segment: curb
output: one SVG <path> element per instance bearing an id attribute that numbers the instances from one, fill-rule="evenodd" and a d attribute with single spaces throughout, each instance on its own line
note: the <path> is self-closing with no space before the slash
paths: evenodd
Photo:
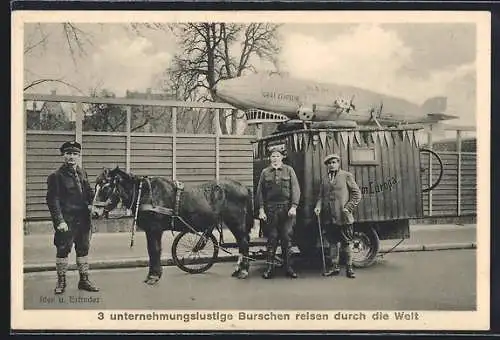
<path id="1" fill-rule="evenodd" d="M 89 261 L 90 270 L 103 269 L 118 269 L 131 268 L 148 267 L 148 258 L 130 258 L 128 259 L 123 259 L 101 260 Z M 23 270 L 23 274 L 50 271 L 56 271 L 56 266 L 52 263 L 42 263 L 38 264 L 25 264 Z M 228 262 L 235 262 L 238 258 L 237 254 L 229 256 L 218 256 L 216 261 L 217 263 Z M 164 258 L 160 261 L 162 266 L 175 266 L 173 259 L 168 259 Z M 76 264 L 70 264 L 68 267 L 68 271 L 76 271 L 77 268 Z M 258 255 L 256 258 L 259 259 Z"/>
<path id="2" fill-rule="evenodd" d="M 419 244 L 401 246 L 394 249 L 390 252 L 407 252 L 430 251 L 446 250 L 467 249 L 476 249 L 477 247 L 476 242 L 467 242 L 465 243 L 445 243 L 422 245 L 417 245 Z M 378 253 L 384 254 L 388 253 L 388 249 L 383 249 Z"/>
<path id="3" fill-rule="evenodd" d="M 432 251 L 447 250 L 470 249 L 476 249 L 477 245 L 476 242 L 469 242 L 465 243 L 446 243 L 422 245 L 417 244 L 413 245 L 406 245 L 400 246 L 392 250 L 391 252 L 409 252 Z M 148 267 L 148 258 L 143 258 L 116 259 L 104 260 L 96 260 L 89 263 L 92 270 L 97 269 L 117 269 L 143 267 Z M 41 263 L 39 264 L 25 264 L 23 268 L 23 273 L 32 273 L 50 271 L 56 271 L 55 263 Z M 233 262 L 238 259 L 238 255 L 222 255 L 224 256 L 218 256 L 216 263 L 225 262 Z M 162 266 L 175 266 L 173 259 L 167 259 L 165 258 L 161 260 Z M 384 247 L 379 252 L 379 254 L 387 254 L 391 247 Z M 71 264 L 68 268 L 69 271 L 77 270 L 76 264 Z M 263 259 L 265 255 L 257 255 L 255 259 Z"/>

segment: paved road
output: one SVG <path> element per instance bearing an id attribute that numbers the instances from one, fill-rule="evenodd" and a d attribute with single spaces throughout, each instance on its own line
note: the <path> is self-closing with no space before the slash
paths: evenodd
<path id="1" fill-rule="evenodd" d="M 300 269 L 301 278 L 294 280 L 279 276 L 273 280 L 263 280 L 260 275 L 264 269 L 264 262 L 254 262 L 248 280 L 240 280 L 230 277 L 233 265 L 228 263 L 217 263 L 206 273 L 197 275 L 187 274 L 175 267 L 164 267 L 164 277 L 158 286 L 146 286 L 142 281 L 146 273 L 146 268 L 104 270 L 93 271 L 91 276 L 103 291 L 97 293 L 80 292 L 76 289 L 77 273 L 71 271 L 64 302 L 52 301 L 55 276 L 54 272 L 25 274 L 24 297 L 25 309 L 234 309 L 257 309 L 366 310 L 474 310 L 476 302 L 476 250 L 444 250 L 446 251 L 402 253 L 391 254 L 371 268 L 357 270 L 358 278 L 353 281 L 345 277 L 323 278 L 317 271 Z M 90 302 L 75 302 L 78 297 L 94 297 Z"/>
<path id="2" fill-rule="evenodd" d="M 130 233 L 97 233 L 93 235 L 91 249 L 89 256 L 90 261 L 97 260 L 139 258 L 147 258 L 146 242 L 144 233 L 138 232 L 135 237 L 135 247 L 129 248 L 130 238 Z M 419 225 L 411 227 L 411 237 L 400 245 L 420 244 L 476 242 L 476 229 L 475 225 L 458 226 L 450 225 Z M 52 244 L 53 240 L 53 236 L 49 234 L 43 234 L 39 235 L 29 235 L 24 237 L 24 264 L 54 263 L 55 250 Z M 168 231 L 164 233 L 162 246 L 164 258 L 171 258 L 170 250 L 173 239 L 172 233 Z M 386 240 L 381 242 L 382 247 L 390 248 L 398 242 L 398 240 Z M 225 232 L 224 237 L 226 242 L 234 240 L 230 232 Z M 74 251 L 71 256 L 74 263 Z"/>

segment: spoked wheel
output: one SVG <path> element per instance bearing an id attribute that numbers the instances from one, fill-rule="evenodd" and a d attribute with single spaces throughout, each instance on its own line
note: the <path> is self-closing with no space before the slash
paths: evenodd
<path id="1" fill-rule="evenodd" d="M 368 267 L 372 265 L 375 261 L 380 247 L 378 235 L 372 227 L 368 227 L 360 230 L 355 230 L 353 237 L 352 254 L 353 266 L 359 268 Z"/>
<path id="2" fill-rule="evenodd" d="M 194 274 L 202 273 L 212 267 L 218 256 L 219 249 L 217 240 L 213 234 L 204 234 L 200 232 L 183 231 L 176 236 L 172 245 L 172 256 L 176 266 L 187 273 Z"/>

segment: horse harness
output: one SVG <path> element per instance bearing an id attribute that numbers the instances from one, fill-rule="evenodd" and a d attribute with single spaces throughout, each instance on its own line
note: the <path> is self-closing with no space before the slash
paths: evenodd
<path id="1" fill-rule="evenodd" d="M 130 246 L 132 247 L 134 243 L 134 237 L 137 223 L 138 211 L 148 211 L 164 215 L 171 216 L 178 216 L 180 207 L 181 196 L 183 192 L 184 188 L 184 183 L 178 181 L 174 181 L 174 186 L 176 195 L 175 200 L 175 204 L 174 209 L 164 207 L 160 206 L 156 206 L 151 203 L 146 203 L 140 204 L 143 183 L 146 181 L 148 186 L 150 189 L 150 195 L 152 196 L 152 188 L 150 178 L 146 176 L 140 179 L 139 184 L 138 194 L 132 229 L 131 241 Z M 172 225 L 172 229 L 174 229 L 175 219 L 171 220 Z"/>
<path id="2" fill-rule="evenodd" d="M 149 211 L 169 216 L 175 216 L 182 222 L 192 230 L 194 230 L 179 214 L 181 197 L 184 190 L 184 183 L 179 181 L 174 181 L 174 186 L 176 195 L 174 209 L 164 207 L 160 206 L 156 206 L 151 203 L 146 203 L 140 204 L 143 184 L 145 180 L 150 190 L 150 195 L 152 195 L 152 186 L 149 177 L 146 176 L 140 179 L 139 184 L 136 207 L 132 228 L 130 247 L 133 247 L 134 243 L 134 237 L 136 229 L 138 212 L 141 211 Z M 223 247 L 219 246 L 225 242 L 223 242 L 222 233 L 222 229 L 220 225 L 216 225 L 220 235 L 220 238 L 218 248 L 229 254 L 232 254 Z M 257 259 L 240 254 L 240 258 L 238 259 L 238 263 L 244 258 L 253 261 Z M 171 218 L 172 230 L 174 230 L 175 224 L 175 219 Z M 134 191 L 134 197 L 135 195 L 135 189 Z M 133 200 L 131 204 L 133 205 Z"/>

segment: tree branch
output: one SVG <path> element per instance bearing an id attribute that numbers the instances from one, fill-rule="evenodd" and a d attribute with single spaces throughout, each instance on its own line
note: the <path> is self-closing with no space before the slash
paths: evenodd
<path id="1" fill-rule="evenodd" d="M 25 48 L 23 53 L 26 54 L 28 53 L 40 45 L 45 45 L 48 39 L 48 36 L 44 36 L 42 39 L 32 45 L 30 45 Z"/>
<path id="2" fill-rule="evenodd" d="M 31 83 L 23 88 L 23 91 L 25 91 L 33 87 L 41 84 L 47 82 L 55 82 L 63 84 L 69 87 L 74 89 L 83 94 L 86 94 L 77 87 L 67 82 L 57 79 L 39 79 L 37 80 L 36 80 Z"/>

